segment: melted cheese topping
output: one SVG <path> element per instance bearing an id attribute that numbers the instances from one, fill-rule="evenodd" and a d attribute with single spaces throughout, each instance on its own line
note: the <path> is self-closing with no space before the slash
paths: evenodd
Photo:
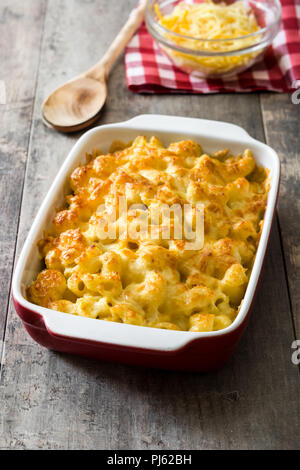
<path id="1" fill-rule="evenodd" d="M 169 15 L 163 16 L 160 11 L 158 5 L 156 5 L 156 11 L 160 24 L 172 32 L 188 37 L 184 38 L 180 37 L 174 37 L 165 32 L 165 36 L 173 42 L 182 47 L 205 52 L 226 52 L 251 46 L 260 41 L 260 36 L 248 37 L 242 37 L 256 32 L 260 29 L 254 14 L 251 10 L 247 10 L 242 0 L 237 1 L 229 5 L 222 3 L 215 4 L 210 0 L 206 0 L 203 2 L 189 5 L 183 2 L 179 3 Z M 179 65 L 197 64 L 199 66 L 212 72 L 224 73 L 249 62 L 257 56 L 257 52 L 240 55 L 207 57 L 195 56 L 172 50 L 168 47 L 167 51 Z M 217 41 L 221 39 L 229 39 L 226 41 Z M 238 40 L 233 38 L 243 38 Z M 193 39 L 200 39 L 196 41 Z"/>
<path id="2" fill-rule="evenodd" d="M 45 262 L 45 268 L 27 290 L 29 300 L 41 306 L 67 313 L 105 320 L 152 327 L 196 332 L 218 330 L 229 326 L 236 316 L 247 285 L 261 232 L 268 191 L 267 170 L 257 167 L 249 149 L 235 157 L 226 149 L 207 155 L 198 143 L 188 140 L 172 143 L 167 148 L 154 136 L 148 141 L 141 135 L 128 147 L 120 142 L 114 143 L 109 154 L 103 155 L 98 149 L 88 156 L 88 163 L 75 169 L 69 179 L 73 193 L 66 197 L 67 206 L 58 212 L 54 219 L 52 232 L 46 233 L 39 243 L 40 252 Z M 186 239 L 179 239 L 159 237 L 155 240 L 144 234 L 133 240 L 121 228 L 135 223 L 140 210 L 128 210 L 125 221 L 123 213 L 114 221 L 117 238 L 101 238 L 103 227 L 107 222 L 105 215 L 118 208 L 119 195 L 126 195 L 128 205 L 144 204 L 147 217 L 163 204 L 194 204 L 201 202 L 204 207 L 204 247 L 200 250 L 185 250 Z M 163 221 L 156 227 L 160 234 Z"/>

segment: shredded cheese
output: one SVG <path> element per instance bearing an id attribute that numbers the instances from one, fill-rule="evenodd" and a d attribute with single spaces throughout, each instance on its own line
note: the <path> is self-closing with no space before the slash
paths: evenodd
<path id="1" fill-rule="evenodd" d="M 222 53 L 239 49 L 256 44 L 260 39 L 260 35 L 249 37 L 247 36 L 258 31 L 260 28 L 252 11 L 246 8 L 242 0 L 237 1 L 229 5 L 222 3 L 216 4 L 209 0 L 205 0 L 201 3 L 187 4 L 183 2 L 179 3 L 170 14 L 163 16 L 156 3 L 156 12 L 160 24 L 173 33 L 177 33 L 185 37 L 176 37 L 166 32 L 165 37 L 182 47 L 197 51 Z M 212 56 L 197 56 L 172 50 L 168 48 L 167 52 L 175 61 L 180 66 L 198 65 L 201 70 L 219 73 L 227 72 L 249 63 L 257 56 L 259 52 L 238 55 Z M 217 41 L 221 39 L 226 41 Z"/>

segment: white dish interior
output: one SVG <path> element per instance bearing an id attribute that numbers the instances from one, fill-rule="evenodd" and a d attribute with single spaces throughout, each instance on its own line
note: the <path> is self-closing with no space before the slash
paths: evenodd
<path id="1" fill-rule="evenodd" d="M 235 125 L 223 122 L 171 116 L 155 115 L 142 115 L 125 122 L 100 126 L 85 133 L 73 147 L 56 177 L 35 219 L 19 258 L 13 279 L 13 295 L 19 304 L 42 315 L 47 327 L 53 334 L 123 346 L 160 351 L 176 351 L 194 339 L 200 337 L 224 335 L 238 327 L 247 314 L 254 295 L 268 241 L 278 190 L 280 171 L 279 157 L 272 148 L 254 139 L 243 129 Z M 232 153 L 236 154 L 249 147 L 258 164 L 269 169 L 271 183 L 264 220 L 264 225 L 251 276 L 240 311 L 232 324 L 227 329 L 210 332 L 192 332 L 165 330 L 110 322 L 65 314 L 35 305 L 25 299 L 25 289 L 34 279 L 43 266 L 37 248 L 37 243 L 42 237 L 44 230 L 48 228 L 55 214 L 55 208 L 63 205 L 65 195 L 69 193 L 67 180 L 73 169 L 85 161 L 85 152 L 91 152 L 96 146 L 106 153 L 114 140 L 130 141 L 139 134 L 149 137 L 155 134 L 166 145 L 174 141 L 190 138 L 199 142 L 205 151 L 209 153 L 224 148 L 230 148 Z"/>

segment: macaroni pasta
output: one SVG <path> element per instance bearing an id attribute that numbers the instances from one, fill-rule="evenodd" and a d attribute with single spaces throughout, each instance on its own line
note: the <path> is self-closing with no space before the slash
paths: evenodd
<path id="1" fill-rule="evenodd" d="M 106 156 L 98 150 L 87 156 L 87 163 L 75 169 L 70 178 L 72 193 L 66 197 L 66 207 L 58 211 L 53 222 L 53 229 L 45 234 L 38 247 L 46 266 L 27 290 L 29 300 L 41 306 L 71 314 L 111 321 L 144 326 L 194 332 L 220 330 L 230 325 L 237 315 L 249 278 L 261 232 L 269 185 L 267 170 L 257 166 L 249 149 L 235 157 L 226 149 L 207 155 L 198 143 L 188 140 L 171 143 L 166 149 L 156 137 L 146 138 L 139 135 L 132 144 L 114 143 Z M 136 231 L 137 237 L 133 239 L 123 228 L 132 226 L 143 212 L 147 219 L 164 204 L 189 204 L 194 208 L 199 201 L 204 207 L 204 244 L 201 250 L 185 250 L 187 240 L 174 238 L 175 216 L 169 215 L 170 235 L 167 240 L 163 236 L 164 220 L 148 226 L 148 231 Z M 125 196 L 128 210 L 125 215 L 120 211 L 119 196 Z M 115 222 L 108 221 L 113 208 L 116 213 Z M 158 235 L 154 238 L 150 233 L 150 228 Z M 109 235 L 113 227 L 115 234 Z"/>

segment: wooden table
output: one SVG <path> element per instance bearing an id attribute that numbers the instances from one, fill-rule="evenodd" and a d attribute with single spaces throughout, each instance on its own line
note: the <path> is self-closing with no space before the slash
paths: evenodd
<path id="1" fill-rule="evenodd" d="M 0 337 L 3 341 L 0 389 L 0 448 L 104 449 L 262 449 L 281 449 L 300 448 L 300 387 L 299 368 L 291 362 L 293 340 L 300 339 L 300 247 L 299 224 L 300 204 L 299 191 L 300 159 L 299 105 L 292 104 L 290 95 L 268 93 L 203 96 L 179 95 L 154 96 L 133 94 L 126 88 L 123 59 L 119 60 L 109 79 L 109 98 L 99 124 L 124 120 L 141 113 L 160 113 L 223 120 L 243 126 L 252 136 L 269 144 L 278 151 L 282 164 L 282 180 L 278 210 L 262 280 L 249 325 L 232 360 L 219 372 L 205 375 L 147 370 L 98 362 L 48 351 L 39 346 L 28 336 L 14 310 L 10 297 L 11 280 L 14 264 L 35 215 L 58 169 L 79 135 L 66 136 L 43 126 L 40 112 L 42 100 L 53 88 L 94 63 L 106 49 L 124 21 L 135 0 L 2 0 L 0 8 L 0 80 L 5 80 L 8 104 L 0 105 L 0 188 L 1 206 Z"/>

